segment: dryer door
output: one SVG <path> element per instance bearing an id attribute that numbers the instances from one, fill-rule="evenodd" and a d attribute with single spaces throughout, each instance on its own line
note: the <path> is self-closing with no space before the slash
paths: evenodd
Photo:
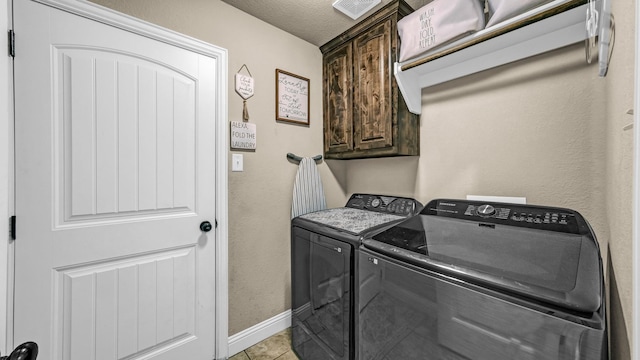
<path id="1" fill-rule="evenodd" d="M 401 263 L 365 249 L 359 249 L 359 316 L 358 334 L 359 359 L 365 360 L 382 359 L 521 360 L 572 360 L 576 359 L 601 360 L 606 358 L 606 346 L 607 336 L 604 327 L 604 318 L 595 313 L 576 322 L 567 320 L 567 315 L 552 307 L 537 310 L 527 307 L 520 298 L 505 296 L 492 290 L 481 288 L 447 276 Z M 581 324 L 590 321 L 600 321 L 600 326 L 594 328 Z"/>
<path id="2" fill-rule="evenodd" d="M 304 360 L 349 359 L 351 319 L 352 273 L 352 249 L 349 244 L 303 230 L 295 227 L 293 242 L 293 282 L 292 286 L 294 295 L 292 332 L 294 349 Z"/>

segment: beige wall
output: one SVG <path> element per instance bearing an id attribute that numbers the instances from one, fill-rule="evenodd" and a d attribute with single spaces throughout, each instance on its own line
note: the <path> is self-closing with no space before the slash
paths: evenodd
<path id="1" fill-rule="evenodd" d="M 94 0 L 94 2 L 216 45 L 228 49 L 229 59 L 229 121 L 242 121 L 242 100 L 235 92 L 233 76 L 246 63 L 255 81 L 255 95 L 247 101 L 251 123 L 257 124 L 257 150 L 249 152 L 230 151 L 229 162 L 232 153 L 242 153 L 244 157 L 244 172 L 229 172 L 229 335 L 236 333 L 290 309 L 290 212 L 292 191 L 297 165 L 287 160 L 286 153 L 291 152 L 300 156 L 314 156 L 322 153 L 322 112 L 321 108 L 322 74 L 321 53 L 317 47 L 273 27 L 217 0 Z M 275 122 L 275 68 L 309 78 L 311 87 L 310 127 Z M 324 162 L 319 165 L 329 207 L 341 206 L 346 200 L 343 187 L 335 178 L 345 179 L 339 163 L 332 172 Z"/>
<path id="2" fill-rule="evenodd" d="M 467 194 L 486 195 L 525 196 L 529 203 L 568 207 L 576 209 L 589 219 L 601 238 L 600 242 L 606 245 L 607 231 L 605 219 L 595 206 L 604 201 L 605 139 L 603 135 L 606 128 L 605 115 L 604 80 L 597 78 L 597 67 L 586 65 L 582 46 L 572 46 L 549 54 L 535 57 L 423 90 L 421 124 L 421 156 L 416 158 L 356 160 L 348 168 L 348 192 L 365 187 L 369 191 L 410 194 L 425 202 L 436 197 L 464 198 Z M 375 181 L 365 175 L 373 171 L 376 175 Z M 401 181 L 396 180 L 398 174 L 402 175 Z"/>
<path id="3" fill-rule="evenodd" d="M 614 4 L 618 33 L 610 73 L 606 79 L 597 77 L 597 66 L 585 64 L 583 48 L 580 44 L 424 90 L 421 123 L 421 157 L 415 157 L 324 162 L 320 167 L 330 207 L 342 205 L 351 192 L 366 192 L 413 196 L 424 202 L 437 197 L 461 198 L 468 194 L 525 196 L 529 203 L 568 207 L 578 210 L 588 219 L 596 232 L 612 278 L 612 330 L 614 359 L 628 359 L 632 320 L 631 287 L 631 132 L 621 129 L 633 120 L 626 112 L 633 105 L 633 0 L 621 0 Z M 321 98 L 321 55 L 317 48 L 215 0 L 93 0 L 98 3 L 229 49 L 229 120 L 240 120 L 242 103 L 233 90 L 232 75 L 246 63 L 256 81 L 256 95 L 248 101 L 251 122 L 258 125 L 258 150 L 244 153 L 245 172 L 229 174 L 230 334 L 236 333 L 289 309 L 289 208 L 296 167 L 285 159 L 285 154 L 314 155 L 322 152 Z M 274 122 L 274 68 L 280 68 L 311 79 L 311 127 L 302 127 Z"/>
<path id="4" fill-rule="evenodd" d="M 605 170 L 605 113 L 604 80 L 597 78 L 597 68 L 585 64 L 583 47 L 576 45 L 545 55 L 535 57 L 423 90 L 421 125 L 421 154 L 420 158 L 368 160 L 356 160 L 348 169 L 348 192 L 365 187 L 368 191 L 390 193 L 412 194 L 424 202 L 440 197 L 463 198 L 468 194 L 483 195 L 522 196 L 527 198 L 528 203 L 566 207 L 578 210 L 590 221 L 597 233 L 602 247 L 606 249 L 608 234 L 606 218 L 598 206 L 604 202 Z M 375 182 L 365 176 L 377 167 Z M 400 182 L 396 181 L 396 173 L 409 177 Z"/>
<path id="5" fill-rule="evenodd" d="M 628 126 L 633 123 L 633 116 L 626 113 L 634 107 L 634 86 L 633 81 L 635 57 L 635 7 L 637 2 L 632 0 L 612 1 L 612 10 L 615 16 L 616 32 L 614 51 L 606 81 L 606 140 L 607 144 L 606 193 L 606 206 L 607 220 L 610 229 L 609 246 L 609 269 L 610 293 L 611 349 L 612 359 L 630 359 L 633 320 L 632 286 L 633 282 L 632 245 L 632 205 L 633 197 L 632 184 L 633 162 L 633 129 Z M 636 115 L 640 109 L 635 109 Z"/>

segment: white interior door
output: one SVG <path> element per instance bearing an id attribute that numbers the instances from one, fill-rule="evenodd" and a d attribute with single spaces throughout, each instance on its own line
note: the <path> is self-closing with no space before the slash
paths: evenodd
<path id="1" fill-rule="evenodd" d="M 15 245 L 15 292 L 14 343 L 37 341 L 41 358 L 55 360 L 126 359 L 213 359 L 215 354 L 215 230 L 207 233 L 200 230 L 201 221 L 215 222 L 216 82 L 215 59 L 28 0 L 14 0 L 14 27 L 19 45 L 15 59 L 16 191 L 17 239 Z"/>

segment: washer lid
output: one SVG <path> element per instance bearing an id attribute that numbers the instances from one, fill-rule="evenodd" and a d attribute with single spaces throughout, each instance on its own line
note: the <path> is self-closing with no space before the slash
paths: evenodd
<path id="1" fill-rule="evenodd" d="M 599 250 L 594 236 L 588 234 L 559 231 L 540 230 L 526 226 L 515 226 L 511 223 L 505 224 L 433 214 L 426 215 L 424 211 L 421 215 L 406 220 L 364 241 L 366 247 L 425 268 L 434 270 L 483 285 L 508 291 L 577 311 L 594 312 L 601 306 L 601 270 Z M 573 216 L 581 216 L 574 212 Z"/>
<path id="2" fill-rule="evenodd" d="M 352 208 L 343 207 L 319 211 L 299 216 L 301 218 L 357 235 L 371 228 L 394 221 L 398 221 L 406 217 L 393 214 L 382 213 Z"/>

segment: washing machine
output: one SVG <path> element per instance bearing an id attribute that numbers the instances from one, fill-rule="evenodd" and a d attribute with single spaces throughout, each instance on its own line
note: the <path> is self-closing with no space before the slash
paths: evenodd
<path id="1" fill-rule="evenodd" d="M 358 278 L 358 254 L 361 241 L 366 235 L 381 231 L 418 213 L 423 206 L 417 201 L 409 198 L 368 194 L 353 194 L 344 207 L 323 210 L 299 216 L 292 220 L 291 235 L 291 254 L 292 348 L 301 360 L 356 359 L 356 334 L 357 314 L 354 310 L 358 294 L 357 288 Z"/>
<path id="2" fill-rule="evenodd" d="M 602 261 L 596 237 L 588 223 L 578 212 L 563 208 L 444 199 L 429 202 L 420 214 L 364 239 L 359 255 L 358 339 L 360 359 L 535 360 L 607 360 L 607 325 Z"/>

